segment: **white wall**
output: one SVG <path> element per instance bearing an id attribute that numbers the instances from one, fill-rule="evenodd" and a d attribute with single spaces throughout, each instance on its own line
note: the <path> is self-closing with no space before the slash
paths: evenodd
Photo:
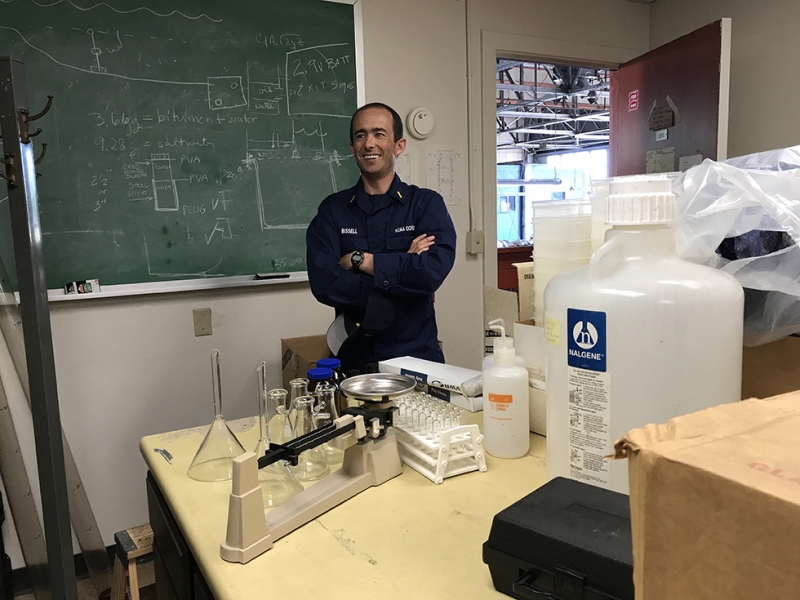
<path id="1" fill-rule="evenodd" d="M 651 47 L 656 47 L 723 17 L 732 17 L 730 103 L 728 156 L 732 157 L 770 149 L 792 146 L 800 143 L 800 123 L 796 117 L 797 111 L 795 99 L 800 97 L 800 80 L 795 75 L 797 57 L 800 53 L 800 3 L 786 0 L 760 0 L 756 2 L 721 0 L 659 0 L 651 5 Z"/>
<path id="2" fill-rule="evenodd" d="M 324 333 L 333 311 L 317 304 L 304 283 L 265 288 L 63 303 L 51 307 L 62 419 L 106 544 L 113 543 L 113 532 L 147 521 L 144 485 L 145 467 L 138 450 L 138 440 L 145 435 L 208 423 L 212 417 L 209 353 L 215 347 L 221 351 L 226 418 L 255 414 L 255 366 L 266 358 L 273 386 L 280 381 L 280 338 Z M 437 121 L 433 135 L 424 142 L 409 142 L 420 156 L 430 146 L 463 147 L 469 154 L 469 183 L 476 227 L 494 227 L 494 128 L 482 118 L 481 94 L 487 86 L 493 104 L 494 56 L 484 55 L 482 40 L 491 39 L 505 49 L 548 56 L 616 61 L 628 59 L 647 50 L 648 7 L 625 0 L 469 0 L 470 27 L 464 0 L 362 0 L 366 101 L 385 101 L 404 115 L 417 106 L 428 106 Z M 492 248 L 485 258 L 466 255 L 464 244 L 470 221 L 468 202 L 450 209 L 459 237 L 456 267 L 435 298 L 441 337 L 448 362 L 478 369 L 482 358 L 482 288 L 485 274 L 496 285 L 496 253 Z M 192 308 L 212 307 L 214 335 L 198 338 L 193 337 Z M 11 548 L 15 566 L 22 564 L 18 550 Z M 485 222 L 483 197 L 491 220 Z M 483 170 L 491 170 L 484 188 Z M 486 82 L 481 71 L 487 64 Z"/>
<path id="3" fill-rule="evenodd" d="M 414 107 L 426 106 L 435 118 L 435 129 L 430 137 L 421 142 L 407 136 L 409 149 L 417 155 L 420 173 L 419 185 L 428 185 L 425 166 L 425 153 L 429 148 L 443 146 L 467 149 L 467 108 L 465 11 L 463 0 L 362 0 L 363 7 L 366 102 L 379 101 L 392 105 L 404 118 Z M 454 269 L 435 297 L 437 320 L 447 362 L 478 369 L 482 358 L 482 303 L 479 282 L 482 276 L 482 263 L 479 257 L 466 255 L 465 240 L 469 225 L 468 205 L 465 201 L 461 206 L 448 206 L 458 234 L 456 261 Z"/>

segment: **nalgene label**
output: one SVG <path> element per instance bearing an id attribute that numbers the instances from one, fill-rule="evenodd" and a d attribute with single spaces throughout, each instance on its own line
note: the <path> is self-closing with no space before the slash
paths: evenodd
<path id="1" fill-rule="evenodd" d="M 611 413 L 610 375 L 607 371 L 607 333 L 606 313 L 602 312 L 568 309 L 568 345 L 568 396 L 569 418 L 569 450 L 570 476 L 576 479 L 606 485 L 610 482 L 608 464 L 604 457 L 610 450 L 610 417 Z"/>
<path id="2" fill-rule="evenodd" d="M 567 309 L 567 338 L 568 366 L 599 372 L 606 372 L 606 349 L 607 345 L 606 334 L 606 313 L 574 309 Z"/>

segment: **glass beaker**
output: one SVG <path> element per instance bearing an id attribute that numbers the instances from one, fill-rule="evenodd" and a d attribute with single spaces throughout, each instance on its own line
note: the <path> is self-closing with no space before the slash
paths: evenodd
<path id="1" fill-rule="evenodd" d="M 279 505 L 303 490 L 303 486 L 291 471 L 285 461 L 279 461 L 258 470 L 258 481 L 262 491 L 262 495 L 265 509 L 274 507 Z M 264 361 L 257 370 L 258 382 L 259 416 L 260 438 L 255 449 L 255 453 L 259 458 L 267 452 L 271 441 L 270 424 L 279 418 L 278 408 L 284 409 L 284 402 L 286 395 L 286 390 L 280 389 L 267 392 L 266 385 L 266 364 Z M 282 420 L 280 430 L 282 434 Z"/>
<path id="2" fill-rule="evenodd" d="M 302 452 L 299 456 L 297 465 L 290 467 L 300 481 L 312 481 L 323 477 L 328 471 L 328 462 L 323 448 L 319 446 Z M 314 421 L 315 417 L 314 408 L 315 398 L 311 396 L 300 396 L 293 400 L 295 415 L 295 429 L 296 438 L 311 432 L 315 429 Z"/>
<path id="3" fill-rule="evenodd" d="M 336 398 L 336 386 L 328 382 L 320 382 L 315 389 L 315 394 L 317 399 L 314 406 L 315 418 L 315 429 L 331 423 L 339 417 Z M 327 442 L 322 446 L 329 463 L 337 463 L 342 461 L 344 452 L 333 444 L 333 442 Z"/>
<path id="4" fill-rule="evenodd" d="M 232 475 L 232 460 L 246 451 L 224 421 L 222 410 L 222 399 L 219 351 L 215 348 L 211 353 L 212 381 L 212 391 L 214 399 L 215 416 L 187 471 L 189 477 L 198 481 L 209 482 L 222 481 L 230 479 Z"/>

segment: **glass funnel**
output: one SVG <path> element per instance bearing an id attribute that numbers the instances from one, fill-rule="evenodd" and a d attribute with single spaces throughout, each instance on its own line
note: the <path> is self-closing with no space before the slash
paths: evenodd
<path id="1" fill-rule="evenodd" d="M 314 407 L 314 419 L 315 429 L 331 423 L 338 418 L 336 395 L 337 387 L 327 382 L 322 382 L 316 386 L 315 393 L 317 400 Z M 331 442 L 327 442 L 322 446 L 329 463 L 337 463 L 342 461 L 344 452 Z"/>
<path id="2" fill-rule="evenodd" d="M 267 391 L 266 382 L 266 363 L 262 362 L 257 370 L 258 384 L 259 416 L 260 438 L 255 449 L 255 453 L 259 458 L 264 455 L 269 448 L 271 437 L 271 423 L 279 421 L 281 434 L 283 422 L 277 408 L 283 409 L 287 391 L 282 389 Z M 261 488 L 265 509 L 277 506 L 303 490 L 302 485 L 288 467 L 286 461 L 279 461 L 258 470 L 258 481 Z"/>
<path id="3" fill-rule="evenodd" d="M 303 452 L 298 456 L 298 465 L 290 467 L 300 481 L 312 481 L 323 477 L 328 471 L 328 461 L 322 447 L 316 447 Z M 295 419 L 295 433 L 297 438 L 311 432 L 315 429 L 314 420 L 315 416 L 314 409 L 315 398 L 311 396 L 301 396 L 294 399 Z"/>
<path id="4" fill-rule="evenodd" d="M 219 351 L 215 348 L 211 353 L 212 381 L 212 391 L 214 399 L 215 416 L 187 472 L 189 477 L 198 481 L 209 482 L 222 481 L 230 479 L 232 475 L 232 460 L 246 451 L 224 421 L 222 410 L 222 397 L 220 371 Z"/>

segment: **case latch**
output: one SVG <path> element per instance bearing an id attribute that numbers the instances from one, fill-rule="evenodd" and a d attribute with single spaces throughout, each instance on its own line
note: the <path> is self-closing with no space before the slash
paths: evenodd
<path id="1" fill-rule="evenodd" d="M 555 596 L 561 600 L 586 600 L 584 591 L 585 577 L 576 573 L 557 567 L 555 570 Z"/>
<path id="2" fill-rule="evenodd" d="M 585 586 L 586 577 L 562 568 L 556 567 L 554 575 L 548 575 L 535 569 L 531 569 L 516 581 L 513 585 L 513 592 L 525 600 L 598 600 L 602 598 L 611 598 L 602 594 L 586 594 L 593 591 Z"/>

